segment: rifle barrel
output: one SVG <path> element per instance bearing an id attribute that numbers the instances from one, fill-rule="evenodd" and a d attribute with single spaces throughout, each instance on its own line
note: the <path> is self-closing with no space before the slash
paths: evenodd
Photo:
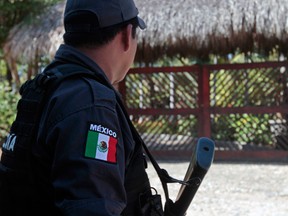
<path id="1" fill-rule="evenodd" d="M 174 216 L 183 216 L 186 212 L 196 193 L 199 187 L 210 167 L 213 161 L 214 157 L 214 152 L 215 146 L 214 142 L 210 139 L 205 137 L 201 137 L 198 141 L 196 145 L 195 150 L 192 155 L 188 169 L 185 176 L 184 181 L 190 181 L 193 185 L 182 185 L 178 193 L 175 203 L 171 203 L 169 208 Z"/>

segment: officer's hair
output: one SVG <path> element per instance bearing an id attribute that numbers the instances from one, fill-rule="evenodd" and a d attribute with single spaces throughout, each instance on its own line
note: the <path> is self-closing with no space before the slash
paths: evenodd
<path id="1" fill-rule="evenodd" d="M 98 24 L 97 17 L 92 13 L 88 13 L 87 12 L 80 14 L 78 12 L 77 16 L 72 16 L 65 20 L 65 28 L 75 28 L 83 26 L 89 26 L 90 29 L 89 32 L 83 32 L 82 30 L 78 32 L 76 31 L 70 32 L 66 30 L 66 31 L 63 37 L 65 44 L 75 47 L 87 47 L 85 48 L 101 46 L 108 43 L 122 30 L 130 24 L 132 24 L 132 37 L 135 38 L 136 36 L 136 29 L 138 26 L 138 20 L 136 17 L 132 19 L 122 23 L 111 26 L 106 28 L 101 28 L 103 29 L 98 28 Z"/>

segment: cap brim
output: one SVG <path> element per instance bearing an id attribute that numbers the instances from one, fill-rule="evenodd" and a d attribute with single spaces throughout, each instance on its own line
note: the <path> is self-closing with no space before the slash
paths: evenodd
<path id="1" fill-rule="evenodd" d="M 143 30 L 146 29 L 147 26 L 146 25 L 144 21 L 144 19 L 143 21 L 140 17 L 136 17 L 138 18 L 138 24 L 139 28 Z"/>

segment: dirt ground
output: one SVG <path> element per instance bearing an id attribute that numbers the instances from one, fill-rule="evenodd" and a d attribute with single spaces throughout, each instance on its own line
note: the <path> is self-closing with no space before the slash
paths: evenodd
<path id="1" fill-rule="evenodd" d="M 214 163 L 211 167 L 193 200 L 187 212 L 187 216 L 191 216 L 195 215 L 200 216 L 288 216 L 288 164 L 242 164 Z M 183 179 L 188 167 L 188 162 L 167 162 L 161 161 L 160 166 L 168 171 L 170 175 L 176 178 Z M 152 186 L 156 187 L 158 191 L 162 196 L 162 200 L 165 200 L 161 184 L 154 169 L 149 162 L 148 172 Z M 174 202 L 180 186 L 179 184 L 169 184 L 169 190 L 170 196 Z"/>
<path id="2" fill-rule="evenodd" d="M 249 164 L 213 163 L 192 202 L 187 212 L 186 216 L 274 216 L 288 216 L 288 164 Z M 182 179 L 185 175 L 189 163 L 173 161 L 169 162 L 165 161 L 158 161 L 161 168 L 166 169 L 172 177 Z M 166 202 L 160 181 L 151 163 L 148 163 L 148 173 L 152 187 L 155 187 L 162 196 L 162 203 Z M 169 190 L 170 198 L 175 201 L 180 185 L 178 184 L 169 184 Z"/>

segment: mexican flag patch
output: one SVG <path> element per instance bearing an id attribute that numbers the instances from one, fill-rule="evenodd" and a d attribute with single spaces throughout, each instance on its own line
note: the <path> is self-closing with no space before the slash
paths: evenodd
<path id="1" fill-rule="evenodd" d="M 90 126 L 87 137 L 86 144 L 85 153 L 85 157 L 96 159 L 112 163 L 116 163 L 117 162 L 116 158 L 117 158 L 117 137 L 116 133 L 100 125 L 90 124 Z"/>

